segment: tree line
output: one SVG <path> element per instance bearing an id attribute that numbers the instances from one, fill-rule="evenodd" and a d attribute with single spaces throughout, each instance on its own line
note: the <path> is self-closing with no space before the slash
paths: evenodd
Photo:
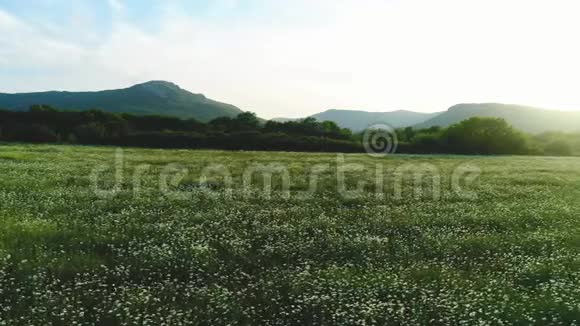
<path id="1" fill-rule="evenodd" d="M 47 105 L 35 105 L 25 112 L 19 112 L 0 110 L 0 140 L 18 142 L 61 143 L 168 148 L 251 150 L 310 151 L 341 152 L 361 152 L 362 146 L 354 140 L 350 130 L 338 127 L 334 122 L 318 122 L 313 119 L 280 123 L 272 121 L 264 123 L 253 113 L 245 112 L 234 118 L 222 117 L 213 120 L 208 123 L 203 123 L 193 119 L 185 119 L 163 116 L 139 116 L 122 113 L 112 113 L 95 110 L 78 112 L 74 111 L 62 111 Z"/>
<path id="2" fill-rule="evenodd" d="M 356 153 L 365 151 L 362 143 L 363 133 L 355 133 L 330 121 L 318 121 L 313 118 L 284 122 L 269 121 L 263 122 L 254 113 L 244 112 L 233 118 L 221 117 L 205 123 L 192 119 L 184 119 L 162 116 L 139 116 L 122 113 L 110 113 L 97 110 L 79 112 L 73 111 L 62 111 L 47 105 L 35 105 L 25 112 L 0 110 L 0 140 L 12 142 L 61 143 L 165 148 L 301 151 L 334 152 Z M 580 155 L 580 134 L 568 134 L 555 132 L 538 135 L 528 135 L 515 129 L 501 118 L 471 118 L 446 128 L 434 127 L 426 129 L 402 128 L 394 131 L 398 140 L 398 153 L 434 154 L 438 153 L 491 155 L 514 154 L 527 155 Z"/>
<path id="3" fill-rule="evenodd" d="M 580 155 L 580 133 L 548 132 L 533 135 L 522 132 L 511 126 L 503 118 L 473 117 L 445 128 L 435 127 L 424 129 L 404 128 L 396 131 L 399 142 L 398 152 L 423 154 L 436 153 L 482 155 L 528 155 L 565 156 Z"/>

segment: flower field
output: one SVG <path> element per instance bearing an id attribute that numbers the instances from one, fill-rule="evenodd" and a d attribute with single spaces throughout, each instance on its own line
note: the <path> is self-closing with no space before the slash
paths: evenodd
<path id="1" fill-rule="evenodd" d="M 580 325 L 580 158 L 539 157 L 393 156 L 375 158 L 362 155 L 133 149 L 123 149 L 121 158 L 114 148 L 34 145 L 0 145 L 0 325 L 469 325 Z M 257 164 L 273 164 L 285 172 L 267 175 L 269 194 L 262 190 L 262 174 L 247 172 Z M 461 166 L 479 170 L 477 178 L 456 172 Z M 417 183 L 417 171 L 427 171 Z"/>

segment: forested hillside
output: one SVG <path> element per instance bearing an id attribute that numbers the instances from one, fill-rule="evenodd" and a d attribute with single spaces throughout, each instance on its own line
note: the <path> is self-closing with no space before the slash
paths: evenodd
<path id="1" fill-rule="evenodd" d="M 45 104 L 56 107 L 62 110 L 92 110 L 96 109 L 107 112 L 120 113 L 128 113 L 136 115 L 157 115 L 170 116 L 188 119 L 193 118 L 197 120 L 206 122 L 222 116 L 235 117 L 243 111 L 232 105 L 219 102 L 207 98 L 203 95 L 191 93 L 170 82 L 162 81 L 152 81 L 123 89 L 89 92 L 59 92 L 53 91 L 47 92 L 9 94 L 0 93 L 0 107 L 20 111 L 26 111 L 31 105 L 40 104 Z"/>

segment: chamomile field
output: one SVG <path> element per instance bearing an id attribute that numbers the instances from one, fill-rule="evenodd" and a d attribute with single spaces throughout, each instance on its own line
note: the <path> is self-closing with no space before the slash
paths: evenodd
<path id="1" fill-rule="evenodd" d="M 133 149 L 128 148 L 2 144 L 0 148 L 0 325 L 427 325 L 568 325 L 580 322 L 580 159 L 543 157 L 391 156 L 377 158 L 362 155 Z"/>

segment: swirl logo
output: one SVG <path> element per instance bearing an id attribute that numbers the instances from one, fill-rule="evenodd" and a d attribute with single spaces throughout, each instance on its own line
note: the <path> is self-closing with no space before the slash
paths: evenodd
<path id="1" fill-rule="evenodd" d="M 371 126 L 366 129 L 363 135 L 363 146 L 367 154 L 373 157 L 382 157 L 396 152 L 398 145 L 398 141 L 396 132 L 394 128 L 386 124 L 377 124 Z"/>

